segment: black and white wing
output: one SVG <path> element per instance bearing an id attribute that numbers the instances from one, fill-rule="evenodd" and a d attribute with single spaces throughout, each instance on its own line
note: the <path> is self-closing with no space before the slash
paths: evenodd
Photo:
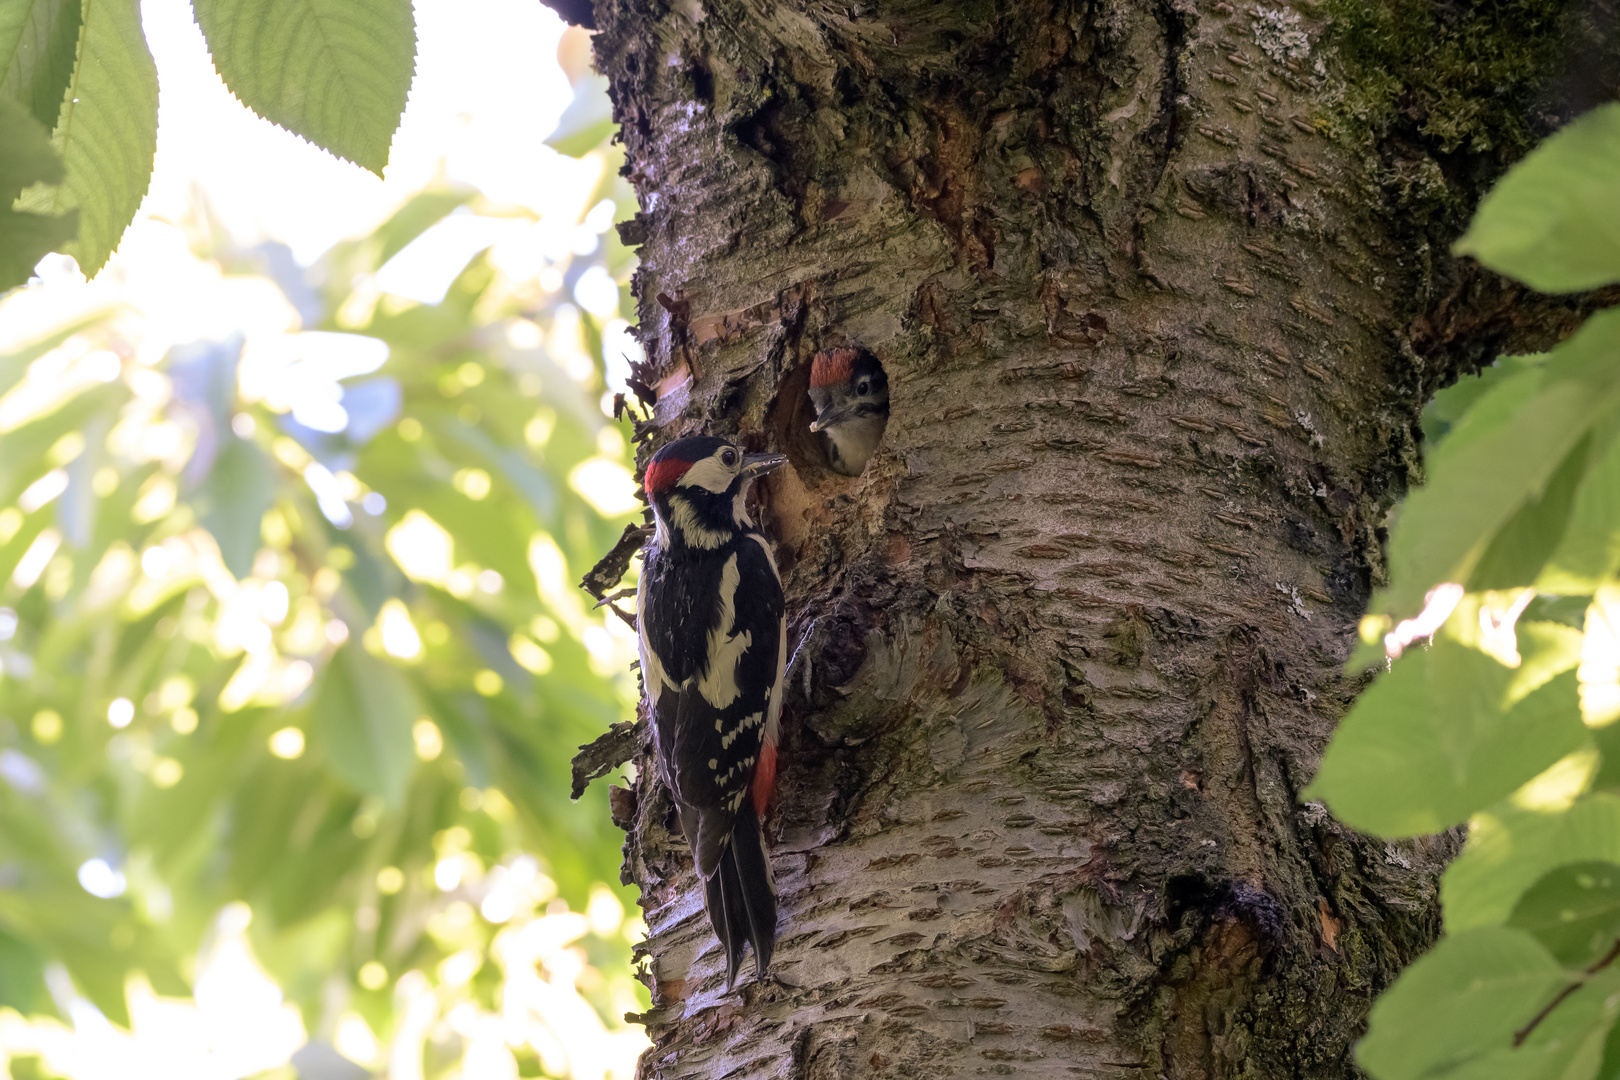
<path id="1" fill-rule="evenodd" d="M 760 833 L 760 815 L 775 768 L 775 738 L 786 649 L 783 597 L 774 564 L 762 540 L 750 534 L 707 559 L 671 565 L 650 556 L 638 594 L 644 679 L 661 771 L 671 790 L 705 890 L 705 907 L 727 953 L 728 985 L 734 983 L 745 941 L 753 944 L 760 973 L 767 971 L 774 943 L 777 912 L 774 883 Z"/>
<path id="2" fill-rule="evenodd" d="M 677 800 L 700 873 L 711 877 L 737 816 L 745 809 L 753 813 L 749 793 L 768 733 L 772 737 L 780 701 L 780 671 L 785 651 L 782 595 L 769 555 L 760 544 L 747 537 L 715 558 L 713 572 L 670 574 L 653 586 L 644 603 L 644 673 L 662 767 Z"/>

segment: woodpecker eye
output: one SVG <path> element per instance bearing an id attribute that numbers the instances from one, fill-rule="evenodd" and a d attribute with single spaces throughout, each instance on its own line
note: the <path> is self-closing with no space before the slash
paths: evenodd
<path id="1" fill-rule="evenodd" d="M 870 381 L 863 379 L 857 384 L 857 395 L 864 396 L 870 393 Z"/>
<path id="2" fill-rule="evenodd" d="M 728 448 L 721 452 L 721 461 L 726 467 L 731 468 L 736 466 L 738 459 L 738 455 L 736 449 Z"/>

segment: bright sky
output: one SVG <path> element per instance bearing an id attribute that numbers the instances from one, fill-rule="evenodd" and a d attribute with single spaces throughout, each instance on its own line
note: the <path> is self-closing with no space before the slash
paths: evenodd
<path id="1" fill-rule="evenodd" d="M 451 177 L 469 182 L 495 200 L 523 204 L 543 213 L 554 206 L 559 185 L 578 168 L 542 145 L 571 99 L 570 83 L 556 62 L 556 46 L 565 26 L 551 10 L 532 0 L 419 0 L 415 6 L 419 42 L 414 86 L 382 180 L 253 115 L 231 96 L 215 72 L 187 0 L 143 0 L 143 23 L 160 78 L 160 121 L 157 163 L 145 213 L 175 219 L 184 214 L 193 186 L 201 186 L 217 215 L 244 241 L 273 237 L 289 244 L 300 262 L 311 262 L 336 240 L 366 233 L 443 166 Z"/>

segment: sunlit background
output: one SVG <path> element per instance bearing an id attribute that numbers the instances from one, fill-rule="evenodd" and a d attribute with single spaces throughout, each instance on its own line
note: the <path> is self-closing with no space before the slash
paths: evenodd
<path id="1" fill-rule="evenodd" d="M 150 195 L 110 265 L 90 283 L 67 257 L 47 257 L 33 282 L 0 302 L 0 1048 L 14 1077 L 630 1077 L 646 1037 L 622 1018 L 647 1006 L 630 961 L 643 927 L 617 877 L 618 841 L 599 785 L 576 805 L 566 798 L 572 750 L 633 710 L 630 630 L 591 608 L 575 583 L 637 509 L 624 427 L 610 418 L 637 345 L 625 332 L 631 257 L 610 226 L 635 210 L 618 170 L 603 80 L 589 72 L 589 39 L 533 0 L 422 0 L 415 81 L 384 179 L 342 162 L 247 112 L 218 81 L 185 0 L 145 0 L 141 12 L 161 83 L 158 154 Z"/>

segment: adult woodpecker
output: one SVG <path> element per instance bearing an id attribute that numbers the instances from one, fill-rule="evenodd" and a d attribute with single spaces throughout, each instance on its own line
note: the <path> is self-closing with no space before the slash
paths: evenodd
<path id="1" fill-rule="evenodd" d="M 889 414 L 889 395 L 886 374 L 877 359 L 865 349 L 839 348 L 818 353 L 813 359 L 809 394 L 818 414 L 810 430 L 824 433 L 829 460 L 836 472 L 851 476 L 860 475 L 883 436 Z"/>
<path id="2" fill-rule="evenodd" d="M 775 886 L 759 827 L 776 773 L 776 742 L 786 656 L 783 586 L 769 545 L 746 512 L 745 497 L 753 479 L 786 463 L 785 454 L 747 454 L 726 439 L 689 435 L 660 448 L 645 470 L 644 487 L 656 515 L 656 531 L 646 555 L 637 596 L 641 668 L 662 776 L 671 792 L 703 886 L 706 911 L 727 956 L 727 990 L 734 986 L 745 944 L 752 944 L 759 977 L 766 975 L 774 946 L 777 916 Z"/>

